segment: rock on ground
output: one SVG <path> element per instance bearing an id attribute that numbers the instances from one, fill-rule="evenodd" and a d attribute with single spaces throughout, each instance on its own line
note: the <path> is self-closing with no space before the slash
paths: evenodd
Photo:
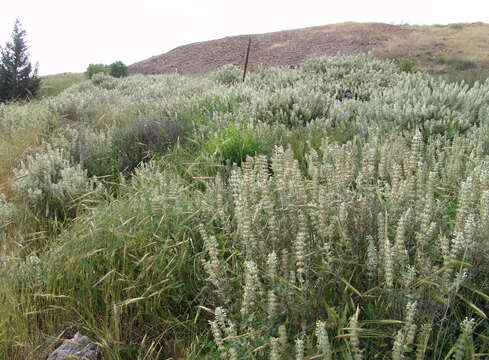
<path id="1" fill-rule="evenodd" d="M 65 341 L 54 352 L 50 354 L 47 360 L 71 360 L 75 359 L 84 360 L 101 360 L 101 350 L 99 346 L 91 341 L 87 336 L 83 336 L 78 331 L 73 338 Z"/>

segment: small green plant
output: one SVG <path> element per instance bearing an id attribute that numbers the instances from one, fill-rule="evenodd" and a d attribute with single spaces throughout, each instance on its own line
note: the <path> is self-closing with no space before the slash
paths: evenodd
<path id="1" fill-rule="evenodd" d="M 438 56 L 436 59 L 436 63 L 442 65 L 448 63 L 448 61 L 446 57 L 442 56 Z"/>
<path id="2" fill-rule="evenodd" d="M 455 83 L 465 84 L 472 88 L 476 82 L 483 84 L 489 77 L 489 71 L 480 69 L 468 69 L 470 70 L 458 71 L 449 73 L 444 76 L 448 82 Z"/>
<path id="3" fill-rule="evenodd" d="M 451 29 L 457 30 L 461 30 L 464 29 L 464 24 L 460 23 L 456 23 L 454 24 L 450 24 L 447 26 Z"/>
<path id="4" fill-rule="evenodd" d="M 107 74 L 109 71 L 107 65 L 101 64 L 89 64 L 85 73 L 88 79 L 91 79 L 95 73 L 103 73 Z"/>
<path id="5" fill-rule="evenodd" d="M 129 75 L 129 71 L 127 66 L 121 61 L 117 61 L 111 64 L 110 65 L 110 70 L 109 74 L 112 76 L 117 78 L 130 76 Z"/>
<path id="6" fill-rule="evenodd" d="M 411 72 L 415 71 L 415 64 L 411 59 L 407 58 L 403 58 L 399 60 L 398 66 L 400 71 L 403 72 L 411 73 Z"/>
<path id="7" fill-rule="evenodd" d="M 454 69 L 459 71 L 463 71 L 475 68 L 477 66 L 476 65 L 473 61 L 466 59 L 460 58 L 458 58 L 454 60 L 453 65 L 452 65 Z"/>
<path id="8" fill-rule="evenodd" d="M 245 160 L 247 156 L 252 156 L 260 154 L 265 154 L 270 155 L 272 150 L 269 142 L 264 136 L 260 135 L 251 128 L 243 127 L 239 127 L 234 124 L 230 124 L 219 133 L 216 138 L 214 138 L 205 143 L 203 147 L 203 152 L 208 155 L 215 156 L 220 160 L 224 162 L 234 163 L 239 166 L 241 162 Z"/>

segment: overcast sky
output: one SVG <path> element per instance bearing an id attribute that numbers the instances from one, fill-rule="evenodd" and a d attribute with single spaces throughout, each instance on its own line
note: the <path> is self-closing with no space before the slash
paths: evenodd
<path id="1" fill-rule="evenodd" d="M 31 61 L 40 63 L 39 73 L 43 75 L 66 72 L 83 72 L 90 63 L 110 63 L 120 60 L 128 65 L 155 55 L 161 54 L 181 45 L 235 35 L 252 34 L 330 24 L 347 21 L 422 24 L 443 24 L 480 21 L 489 24 L 489 0 L 316 0 L 246 0 L 242 1 L 230 0 L 199 1 L 195 0 L 97 0 L 24 0 L 20 1 L 5 1 L 0 8 L 0 47 L 10 38 L 15 19 L 19 19 L 27 34 L 27 42 L 30 47 Z"/>

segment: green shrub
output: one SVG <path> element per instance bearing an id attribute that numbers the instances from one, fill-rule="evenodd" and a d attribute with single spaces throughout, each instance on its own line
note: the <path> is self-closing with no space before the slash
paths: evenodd
<path id="1" fill-rule="evenodd" d="M 197 105 L 199 113 L 203 115 L 208 119 L 212 119 L 215 113 L 216 114 L 232 113 L 236 111 L 238 107 L 237 99 L 233 96 L 230 96 L 225 98 L 215 97 L 206 97 Z"/>
<path id="2" fill-rule="evenodd" d="M 116 87 L 117 83 L 117 80 L 113 77 L 102 72 L 101 72 L 94 74 L 91 79 L 92 83 L 97 86 L 104 89 L 108 90 L 112 90 Z"/>
<path id="3" fill-rule="evenodd" d="M 325 116 L 328 112 L 332 103 L 334 100 L 317 90 L 297 86 L 280 89 L 271 94 L 263 94 L 263 97 L 257 99 L 254 111 L 254 116 L 257 120 L 270 124 L 277 123 L 282 124 L 290 128 L 298 127 L 302 126 L 315 119 Z"/>
<path id="4" fill-rule="evenodd" d="M 310 84 L 304 90 L 309 92 L 313 89 L 320 92 L 322 96 L 341 101 L 345 99 L 352 99 L 364 101 L 368 101 L 373 93 L 384 88 L 389 88 L 397 84 L 399 75 L 395 65 L 375 59 L 369 54 L 356 54 L 340 57 L 325 57 L 313 58 L 306 61 L 301 67 L 302 76 L 298 77 L 296 83 L 303 85 L 305 81 Z M 299 75 L 301 73 L 289 70 L 289 73 Z"/>
<path id="5" fill-rule="evenodd" d="M 458 58 L 454 60 L 453 65 L 452 65 L 454 69 L 459 71 L 463 71 L 475 68 L 477 66 L 476 65 L 473 61 L 466 59 L 460 58 Z"/>
<path id="6" fill-rule="evenodd" d="M 101 64 L 89 64 L 85 73 L 88 79 L 91 79 L 94 74 L 99 73 L 108 73 L 109 69 L 108 69 L 107 65 Z"/>
<path id="7" fill-rule="evenodd" d="M 202 151 L 206 154 L 217 157 L 217 159 L 226 163 L 235 164 L 239 165 L 245 160 L 247 156 L 252 156 L 262 154 L 271 155 L 271 152 L 273 144 L 269 141 L 265 135 L 260 135 L 253 129 L 245 127 L 240 127 L 234 124 L 231 124 L 219 132 L 216 138 L 211 139 L 204 144 Z"/>
<path id="8" fill-rule="evenodd" d="M 411 73 L 412 72 L 415 70 L 415 64 L 411 59 L 407 58 L 403 58 L 399 60 L 398 66 L 400 71 L 403 72 Z"/>
<path id="9" fill-rule="evenodd" d="M 89 131 L 81 138 L 74 139 L 76 140 L 75 146 L 71 148 L 72 156 L 76 162 L 77 160 L 87 172 L 87 177 L 101 177 L 107 180 L 114 180 L 118 175 L 120 171 L 119 165 L 119 161 L 113 157 L 112 132 L 93 132 Z"/>
<path id="10" fill-rule="evenodd" d="M 438 56 L 436 59 L 436 63 L 439 64 L 445 64 L 449 62 L 447 58 L 443 56 Z"/>
<path id="11" fill-rule="evenodd" d="M 147 161 L 157 154 L 162 154 L 168 151 L 172 146 L 185 141 L 185 135 L 190 126 L 184 119 L 177 116 L 165 116 L 155 115 L 153 116 L 137 118 L 133 123 L 114 131 L 112 138 L 112 150 L 109 159 L 115 166 L 118 171 L 127 173 L 131 171 L 135 168 L 142 162 Z"/>
<path id="12" fill-rule="evenodd" d="M 170 148 L 179 142 L 183 142 L 189 124 L 183 119 L 154 115 L 152 116 L 141 116 L 125 126 L 110 131 L 94 132 L 87 132 L 83 136 L 73 138 L 74 146 L 64 146 L 70 153 L 75 162 L 79 162 L 89 178 L 95 176 L 110 181 L 116 180 L 121 173 L 129 175 L 140 163 L 145 162 L 157 155 L 166 153 Z"/>
<path id="13" fill-rule="evenodd" d="M 121 61 L 117 61 L 111 64 L 110 65 L 110 70 L 109 74 L 112 76 L 117 78 L 130 76 L 129 75 L 129 71 L 127 66 Z"/>
<path id="14" fill-rule="evenodd" d="M 448 27 L 452 29 L 459 30 L 460 30 L 464 29 L 465 25 L 466 24 L 460 23 L 457 23 L 453 24 L 449 24 Z"/>
<path id="15" fill-rule="evenodd" d="M 242 81 L 243 72 L 238 66 L 231 64 L 227 64 L 218 69 L 214 74 L 214 79 L 215 77 L 216 82 L 222 85 L 234 85 Z"/>

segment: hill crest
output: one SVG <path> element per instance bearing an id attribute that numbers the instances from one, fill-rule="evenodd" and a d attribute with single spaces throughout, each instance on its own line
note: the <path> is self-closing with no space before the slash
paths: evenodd
<path id="1" fill-rule="evenodd" d="M 344 54 L 371 51 L 377 56 L 388 59 L 408 57 L 413 59 L 420 68 L 434 72 L 442 70 L 446 64 L 439 58 L 447 56 L 447 64 L 454 57 L 463 57 L 482 67 L 489 67 L 489 25 L 482 23 L 425 26 L 393 25 L 381 23 L 360 23 L 346 22 L 336 24 L 259 34 L 234 36 L 180 46 L 166 53 L 132 64 L 129 68 L 132 73 L 152 74 L 171 73 L 191 74 L 210 71 L 226 64 L 243 65 L 249 37 L 252 41 L 249 62 L 250 66 L 296 66 L 312 56 Z"/>

